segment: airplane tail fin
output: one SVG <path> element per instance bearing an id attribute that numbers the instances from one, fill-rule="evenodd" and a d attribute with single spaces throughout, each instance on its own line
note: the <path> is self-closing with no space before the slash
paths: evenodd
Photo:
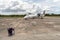
<path id="1" fill-rule="evenodd" d="M 44 10 L 41 15 L 41 19 L 43 19 L 45 15 L 45 10 Z"/>
<path id="2" fill-rule="evenodd" d="M 45 11 L 44 9 L 43 14 L 45 17 Z"/>

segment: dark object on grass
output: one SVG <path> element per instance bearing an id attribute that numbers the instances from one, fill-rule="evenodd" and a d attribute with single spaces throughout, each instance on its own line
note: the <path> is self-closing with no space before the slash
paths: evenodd
<path id="1" fill-rule="evenodd" d="M 11 36 L 15 34 L 14 29 L 15 28 L 8 28 L 8 36 Z"/>

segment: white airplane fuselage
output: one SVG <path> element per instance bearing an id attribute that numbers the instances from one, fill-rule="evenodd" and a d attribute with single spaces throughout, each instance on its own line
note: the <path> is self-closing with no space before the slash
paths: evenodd
<path id="1" fill-rule="evenodd" d="M 41 17 L 39 18 L 43 19 L 45 15 L 45 11 L 41 12 L 43 13 L 36 13 L 34 14 L 30 13 L 32 14 L 28 14 L 23 18 L 25 19 L 34 18 Z"/>
<path id="2" fill-rule="evenodd" d="M 23 18 L 27 19 L 28 18 L 33 18 L 37 17 L 37 14 L 29 14 L 31 15 L 27 15 Z"/>

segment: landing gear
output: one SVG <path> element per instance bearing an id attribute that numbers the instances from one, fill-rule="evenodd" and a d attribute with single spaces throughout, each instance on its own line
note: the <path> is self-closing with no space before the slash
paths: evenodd
<path id="1" fill-rule="evenodd" d="M 43 17 L 40 18 L 43 19 Z"/>

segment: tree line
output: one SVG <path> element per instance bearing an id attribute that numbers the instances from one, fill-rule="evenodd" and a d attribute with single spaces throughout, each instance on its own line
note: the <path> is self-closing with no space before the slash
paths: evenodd
<path id="1" fill-rule="evenodd" d="M 26 15 L 0 15 L 0 17 L 24 17 Z M 60 14 L 55 14 L 51 13 L 53 14 L 45 14 L 45 16 L 60 16 Z"/>

